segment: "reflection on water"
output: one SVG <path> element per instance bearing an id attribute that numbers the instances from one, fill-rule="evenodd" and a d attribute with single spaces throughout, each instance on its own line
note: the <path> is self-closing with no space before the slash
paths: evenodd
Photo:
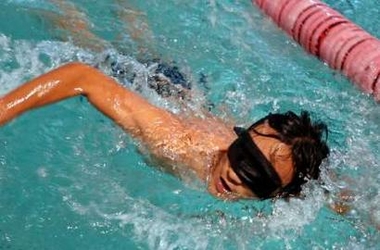
<path id="1" fill-rule="evenodd" d="M 182 2 L 174 1 L 151 1 L 152 8 L 147 8 L 145 2 L 131 1 L 145 13 L 155 35 L 156 50 L 166 59 L 176 61 L 194 83 L 195 92 L 188 106 L 178 105 L 169 100 L 161 98 L 145 85 L 139 89 L 151 102 L 176 112 L 184 108 L 197 112 L 212 103 L 212 111 L 224 119 L 247 125 L 269 112 L 308 109 L 312 115 L 327 122 L 330 130 L 329 141 L 332 152 L 323 172 L 321 182 L 308 184 L 304 191 L 305 198 L 271 201 L 245 201 L 229 203 L 213 199 L 196 183 L 185 183 L 148 165 L 131 139 L 80 98 L 33 112 L 18 119 L 0 130 L 0 248 L 52 247 L 78 249 L 83 248 L 122 249 L 126 248 L 173 249 L 327 248 L 358 249 L 377 248 L 379 243 L 380 198 L 379 191 L 380 183 L 379 106 L 369 97 L 361 93 L 342 77 L 307 55 L 248 3 L 205 1 Z M 150 69 L 133 54 L 118 54 L 117 42 L 104 52 L 93 52 L 53 38 L 19 38 L 0 30 L 0 93 L 3 94 L 28 79 L 68 61 L 78 60 L 95 65 L 107 73 L 111 72 L 110 64 L 104 62 L 110 53 L 116 62 L 127 62 L 134 66 L 133 70 L 142 74 Z M 79 5 L 97 26 L 93 29 L 106 39 L 112 40 L 114 36 L 108 32 L 114 16 L 101 14 L 103 9 L 116 7 L 107 1 L 100 1 L 92 7 L 78 1 Z M 33 1 L 7 1 L 1 5 L 30 7 Z M 133 46 L 125 36 L 124 51 Z M 334 207 L 345 214 L 340 215 L 329 208 Z M 123 29 L 121 23 L 116 21 L 115 28 Z"/>

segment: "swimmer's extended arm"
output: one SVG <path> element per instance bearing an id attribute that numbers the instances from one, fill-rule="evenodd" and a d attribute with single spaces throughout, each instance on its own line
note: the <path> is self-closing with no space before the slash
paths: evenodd
<path id="1" fill-rule="evenodd" d="M 79 95 L 86 96 L 91 104 L 122 127 L 133 135 L 139 137 L 148 144 L 152 144 L 157 143 L 168 135 L 168 133 L 174 133 L 183 129 L 183 124 L 171 113 L 152 105 L 135 93 L 123 87 L 111 78 L 96 69 L 81 63 L 69 63 L 34 79 L 17 88 L 0 99 L 0 125 L 3 125 L 12 119 L 20 115 L 26 111 L 59 101 L 67 98 Z"/>

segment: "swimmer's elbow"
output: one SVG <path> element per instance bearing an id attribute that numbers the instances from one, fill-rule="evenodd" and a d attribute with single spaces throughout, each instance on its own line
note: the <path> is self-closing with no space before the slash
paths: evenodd
<path id="1" fill-rule="evenodd" d="M 101 88 L 102 83 L 106 83 L 113 80 L 109 77 L 104 74 L 104 73 L 93 67 L 84 63 L 80 62 L 70 62 L 60 67 L 61 72 L 61 76 L 69 81 L 72 88 L 74 88 L 76 95 L 80 95 L 87 96 L 96 89 Z"/>
<path id="2" fill-rule="evenodd" d="M 90 68 L 92 67 L 84 63 L 76 61 L 77 62 L 70 62 L 63 65 L 62 67 L 67 67 L 75 69 L 81 69 Z"/>
<path id="3" fill-rule="evenodd" d="M 98 72 L 95 68 L 91 66 L 81 62 L 71 62 L 62 66 L 61 68 L 67 70 L 68 74 L 74 74 L 81 77 L 86 77 L 84 76 L 90 75 L 95 72 Z"/>

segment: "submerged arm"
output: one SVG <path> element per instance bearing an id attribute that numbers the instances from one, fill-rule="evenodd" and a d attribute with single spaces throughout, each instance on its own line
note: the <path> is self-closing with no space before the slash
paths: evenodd
<path id="1" fill-rule="evenodd" d="M 111 78 L 105 75 L 96 69 L 81 63 L 70 63 L 36 78 L 22 85 L 8 94 L 0 98 L 0 125 L 3 125 L 12 119 L 20 115 L 26 111 L 59 101 L 71 97 L 81 95 L 86 96 L 90 103 L 107 116 L 133 135 L 141 137 L 142 140 L 149 144 L 153 144 L 165 137 L 170 133 L 174 133 L 183 129 L 183 125 L 173 114 L 152 105 L 140 96 L 120 85 Z"/>
<path id="2" fill-rule="evenodd" d="M 153 45 L 154 37 L 152 30 L 150 29 L 148 21 L 145 13 L 140 11 L 133 6 L 130 1 L 122 0 L 115 0 L 120 7 L 117 11 L 118 18 L 122 21 L 126 29 L 127 34 L 129 34 L 130 38 L 135 42 L 138 48 L 138 52 L 142 55 L 151 54 L 151 56 L 156 57 L 158 56 Z"/>
<path id="3" fill-rule="evenodd" d="M 68 35 L 72 40 L 74 44 L 83 48 L 88 48 L 96 51 L 100 51 L 104 50 L 107 46 L 107 42 L 90 31 L 90 27 L 91 25 L 86 17 L 85 13 L 81 12 L 77 9 L 75 5 L 65 0 L 49 0 L 57 6 L 62 13 L 62 15 L 56 14 L 47 14 L 45 15 L 48 20 L 56 26 L 68 32 Z"/>
<path id="4" fill-rule="evenodd" d="M 82 12 L 72 3 L 66 0 L 48 0 L 57 7 L 62 14 L 45 13 L 45 17 L 56 26 L 67 32 L 74 44 L 83 48 L 88 48 L 97 51 L 102 51 L 109 45 L 107 41 L 93 33 L 90 28 L 91 24 L 86 16 L 84 12 Z M 136 43 L 140 53 L 144 54 L 147 53 L 154 53 L 152 44 L 153 38 L 153 34 L 149 26 L 144 13 L 134 9 L 131 3 L 125 0 L 116 0 L 119 7 L 117 11 L 118 18 L 124 23 L 127 32 L 132 40 Z M 119 43 L 125 43 L 122 39 Z M 125 30 L 122 33 L 124 36 Z"/>

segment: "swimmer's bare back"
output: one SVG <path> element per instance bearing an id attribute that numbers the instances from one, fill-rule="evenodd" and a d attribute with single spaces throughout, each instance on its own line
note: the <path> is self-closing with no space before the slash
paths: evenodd
<path id="1" fill-rule="evenodd" d="M 212 166 L 212 160 L 220 150 L 226 150 L 233 139 L 233 134 L 226 132 L 227 128 L 220 122 L 213 120 L 213 130 L 218 131 L 213 134 L 203 128 L 202 121 L 195 119 L 185 121 L 181 118 L 167 111 L 152 105 L 139 95 L 118 84 L 115 80 L 107 76 L 98 70 L 82 63 L 69 63 L 29 81 L 4 96 L 0 100 L 0 126 L 17 117 L 26 111 L 63 100 L 72 97 L 80 95 L 87 97 L 88 101 L 100 111 L 118 124 L 126 131 L 143 142 L 153 155 L 173 165 L 178 164 L 185 165 L 192 169 L 201 179 L 206 180 L 206 168 Z"/>

